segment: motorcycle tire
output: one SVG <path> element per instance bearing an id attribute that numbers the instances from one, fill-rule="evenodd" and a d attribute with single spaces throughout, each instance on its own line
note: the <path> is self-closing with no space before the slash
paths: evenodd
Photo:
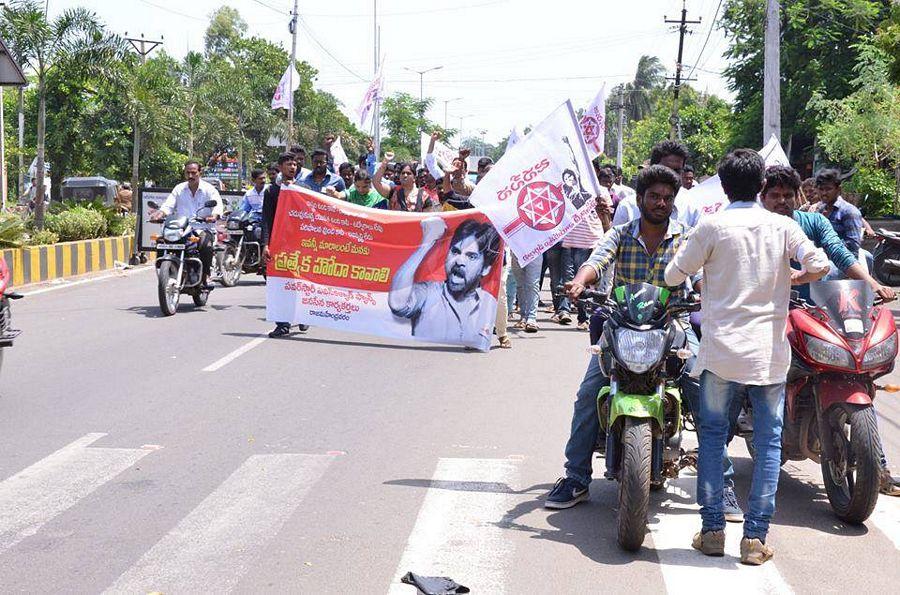
<path id="1" fill-rule="evenodd" d="M 619 503 L 617 522 L 617 541 L 622 548 L 628 551 L 636 551 L 641 548 L 647 531 L 647 515 L 648 511 L 651 471 L 651 446 L 652 434 L 650 421 L 645 419 L 626 417 L 622 432 L 622 447 L 618 497 Z"/>
<path id="2" fill-rule="evenodd" d="M 876 504 L 879 494 L 881 469 L 880 454 L 880 445 L 875 412 L 872 405 L 848 411 L 842 410 L 834 411 L 829 420 L 832 433 L 833 448 L 835 452 L 844 451 L 849 444 L 849 452 L 841 452 L 840 456 L 846 460 L 846 464 L 841 466 L 823 457 L 821 464 L 823 479 L 829 501 L 835 513 L 841 520 L 853 524 L 861 524 L 870 516 Z M 849 425 L 850 434 L 849 441 L 835 434 L 839 432 L 844 437 L 845 425 Z M 855 473 L 851 469 L 855 466 Z"/>
<path id="3" fill-rule="evenodd" d="M 241 276 L 243 263 L 238 261 L 235 257 L 235 248 L 232 246 L 228 246 L 223 256 L 221 264 L 221 274 L 219 281 L 223 287 L 234 287 L 238 282 Z"/>
<path id="4" fill-rule="evenodd" d="M 203 290 L 198 290 L 192 293 L 192 298 L 193 302 L 196 307 L 202 307 L 206 306 L 208 299 L 209 291 Z"/>
<path id="5" fill-rule="evenodd" d="M 895 287 L 900 286 L 900 271 L 896 271 L 885 263 L 886 260 L 900 260 L 900 250 L 893 247 L 883 248 L 879 247 L 875 252 L 873 256 L 873 275 L 884 285 Z"/>
<path id="6" fill-rule="evenodd" d="M 161 311 L 164 316 L 170 316 L 175 314 L 180 300 L 180 289 L 175 285 L 173 293 L 170 287 L 175 281 L 174 277 L 178 273 L 174 263 L 166 261 L 160 264 L 157 271 L 158 277 L 158 298 Z"/>

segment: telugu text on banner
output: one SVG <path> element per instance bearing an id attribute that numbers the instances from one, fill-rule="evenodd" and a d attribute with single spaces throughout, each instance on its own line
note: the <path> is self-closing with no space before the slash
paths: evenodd
<path id="1" fill-rule="evenodd" d="M 466 346 L 485 351 L 489 349 L 497 310 L 497 298 L 503 255 L 501 238 L 484 214 L 474 210 L 426 214 L 390 212 L 358 206 L 293 186 L 281 191 L 270 247 L 272 258 L 268 266 L 267 293 L 267 320 L 309 325 L 387 337 Z"/>

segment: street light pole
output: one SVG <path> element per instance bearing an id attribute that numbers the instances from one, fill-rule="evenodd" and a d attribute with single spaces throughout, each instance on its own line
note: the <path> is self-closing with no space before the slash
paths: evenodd
<path id="1" fill-rule="evenodd" d="M 446 130 L 448 127 L 448 112 L 447 108 L 449 103 L 454 101 L 461 100 L 461 96 L 453 99 L 444 100 L 444 129 Z"/>
<path id="2" fill-rule="evenodd" d="M 421 70 L 421 71 L 404 67 L 404 69 L 415 73 L 419 75 L 420 81 L 420 103 L 424 102 L 424 74 L 429 72 L 438 70 L 443 68 L 443 64 L 439 66 L 433 67 L 425 70 Z M 421 116 L 424 120 L 424 106 L 422 106 Z"/>

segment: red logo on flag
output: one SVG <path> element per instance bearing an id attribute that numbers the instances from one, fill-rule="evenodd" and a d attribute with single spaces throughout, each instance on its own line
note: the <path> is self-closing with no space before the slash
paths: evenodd
<path id="1" fill-rule="evenodd" d="M 560 188 L 550 183 L 542 181 L 537 181 L 525 185 L 519 192 L 517 199 L 517 209 L 519 218 L 505 227 L 504 231 L 509 234 L 516 232 L 523 224 L 538 231 L 547 231 L 556 228 L 562 221 L 566 208 L 565 199 Z"/>
<path id="2" fill-rule="evenodd" d="M 580 120 L 580 124 L 582 131 L 584 141 L 589 144 L 595 142 L 599 137 L 601 129 L 601 126 L 597 119 L 592 116 L 585 116 Z"/>

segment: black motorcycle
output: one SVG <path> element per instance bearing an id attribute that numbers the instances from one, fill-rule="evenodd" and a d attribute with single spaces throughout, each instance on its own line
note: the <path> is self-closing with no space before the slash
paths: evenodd
<path id="1" fill-rule="evenodd" d="M 262 262 L 262 247 L 261 238 L 262 234 L 260 214 L 243 211 L 236 211 L 231 213 L 226 222 L 225 231 L 227 237 L 221 257 L 219 282 L 226 287 L 232 287 L 237 284 L 242 273 L 250 273 L 257 272 L 265 277 L 265 268 L 261 266 Z"/>
<path id="2" fill-rule="evenodd" d="M 636 551 L 641 547 L 646 534 L 650 489 L 662 489 L 666 478 L 676 478 L 683 467 L 695 464 L 696 460 L 681 449 L 682 417 L 682 401 L 680 383 L 686 360 L 691 356 L 684 330 L 674 319 L 679 315 L 698 310 L 701 304 L 692 297 L 674 297 L 667 289 L 644 283 L 616 287 L 610 297 L 591 291 L 583 292 L 578 302 L 592 310 L 602 307 L 605 320 L 599 341 L 591 351 L 597 355 L 603 374 L 610 378 L 610 385 L 602 388 L 597 398 L 601 429 L 606 435 L 605 461 L 606 467 L 605 478 L 619 481 L 617 529 L 619 545 L 625 550 Z"/>
<path id="3" fill-rule="evenodd" d="M 203 267 L 199 252 L 200 236 L 191 223 L 202 223 L 217 204 L 213 199 L 205 203 L 192 218 L 170 215 L 164 220 L 162 234 L 150 236 L 155 243 L 157 254 L 156 264 L 158 280 L 158 297 L 161 310 L 166 317 L 176 313 L 181 293 L 190 294 L 196 307 L 206 306 L 209 290 L 203 289 Z M 149 206 L 154 209 L 160 208 L 155 202 L 148 202 Z"/>
<path id="4" fill-rule="evenodd" d="M 11 317 L 10 300 L 14 300 L 19 299 L 24 296 L 7 290 L 11 282 L 9 270 L 4 259 L 0 258 L 0 370 L 2 370 L 3 358 L 4 349 L 13 345 L 13 340 L 20 334 L 19 330 L 11 328 Z"/>

